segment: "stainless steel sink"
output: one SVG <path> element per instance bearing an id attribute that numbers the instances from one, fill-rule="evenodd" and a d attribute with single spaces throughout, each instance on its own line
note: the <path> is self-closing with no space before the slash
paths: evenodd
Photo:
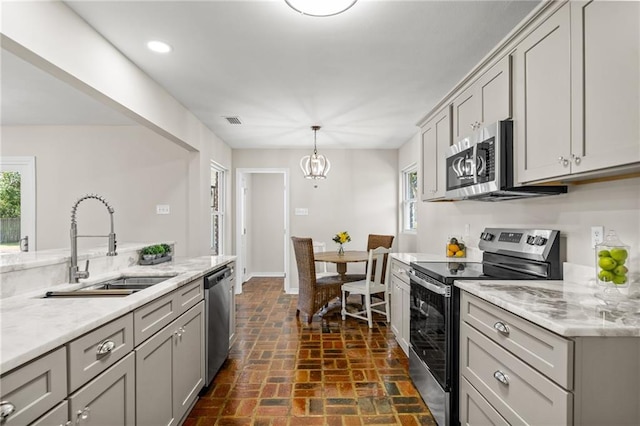
<path id="1" fill-rule="evenodd" d="M 124 275 L 120 277 L 92 284 L 75 290 L 67 291 L 50 291 L 45 294 L 44 298 L 63 297 L 117 297 L 126 296 L 147 288 L 175 277 L 177 274 L 172 275 L 156 276 L 134 276 Z"/>

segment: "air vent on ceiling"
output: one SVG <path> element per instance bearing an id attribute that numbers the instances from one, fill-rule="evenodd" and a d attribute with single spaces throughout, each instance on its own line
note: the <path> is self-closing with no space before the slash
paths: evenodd
<path id="1" fill-rule="evenodd" d="M 236 116 L 227 116 L 223 117 L 228 121 L 229 124 L 234 124 L 238 125 L 242 124 L 241 120 Z"/>

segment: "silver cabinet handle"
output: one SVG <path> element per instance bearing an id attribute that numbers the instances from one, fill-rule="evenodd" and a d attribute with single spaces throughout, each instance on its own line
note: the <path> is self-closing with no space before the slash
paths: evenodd
<path id="1" fill-rule="evenodd" d="M 508 376 L 501 371 L 499 370 L 495 371 L 493 377 L 501 383 L 507 386 L 509 385 L 509 380 Z"/>
<path id="2" fill-rule="evenodd" d="M 90 407 L 86 407 L 82 410 L 78 410 L 76 413 L 76 425 L 79 425 L 82 420 L 87 420 L 89 417 L 90 411 Z"/>
<path id="3" fill-rule="evenodd" d="M 581 157 L 577 156 L 574 154 L 572 154 L 572 157 L 576 165 L 579 165 L 581 161 Z"/>
<path id="4" fill-rule="evenodd" d="M 174 332 L 174 335 L 178 336 L 176 337 L 181 337 L 186 331 L 184 327 L 179 327 L 177 331 Z"/>
<path id="5" fill-rule="evenodd" d="M 565 158 L 562 156 L 560 156 L 557 161 L 565 167 L 567 167 L 569 164 L 569 160 Z"/>
<path id="6" fill-rule="evenodd" d="M 8 401 L 1 401 L 0 404 L 0 420 L 4 420 L 5 419 L 15 412 L 15 405 Z"/>
<path id="7" fill-rule="evenodd" d="M 116 346 L 116 343 L 110 340 L 106 340 L 104 341 L 98 345 L 97 351 L 97 355 L 104 355 L 108 354 L 114 350 Z"/>
<path id="8" fill-rule="evenodd" d="M 493 325 L 493 327 L 494 329 L 501 333 L 505 335 L 508 335 L 510 332 L 509 328 L 503 322 L 499 321 Z"/>

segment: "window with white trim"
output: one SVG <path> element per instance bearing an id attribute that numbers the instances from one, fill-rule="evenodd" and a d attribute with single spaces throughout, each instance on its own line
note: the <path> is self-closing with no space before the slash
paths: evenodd
<path id="1" fill-rule="evenodd" d="M 225 199 L 224 195 L 225 183 L 225 170 L 221 167 L 212 163 L 211 168 L 211 255 L 220 255 L 224 254 L 224 215 Z"/>
<path id="2" fill-rule="evenodd" d="M 415 231 L 417 228 L 417 194 L 418 190 L 417 185 L 418 178 L 417 173 L 417 165 L 413 164 L 402 171 L 402 195 L 403 231 Z"/>

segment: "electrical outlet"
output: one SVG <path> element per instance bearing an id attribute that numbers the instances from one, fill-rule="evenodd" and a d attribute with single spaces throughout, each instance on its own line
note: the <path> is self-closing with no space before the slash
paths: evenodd
<path id="1" fill-rule="evenodd" d="M 604 227 L 602 226 L 592 226 L 591 229 L 591 247 L 595 249 L 596 245 L 602 243 L 604 238 Z"/>
<path id="2" fill-rule="evenodd" d="M 170 214 L 170 206 L 168 205 L 157 205 L 156 208 L 156 214 L 161 215 L 166 215 Z"/>

